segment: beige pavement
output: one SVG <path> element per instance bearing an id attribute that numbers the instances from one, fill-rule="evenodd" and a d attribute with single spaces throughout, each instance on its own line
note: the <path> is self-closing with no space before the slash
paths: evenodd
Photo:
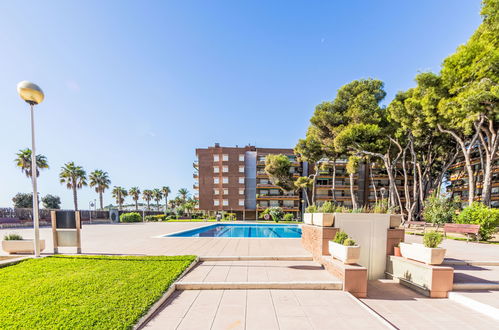
<path id="1" fill-rule="evenodd" d="M 217 238 L 195 237 L 156 237 L 158 236 L 208 225 L 214 223 L 182 222 L 162 222 L 158 223 L 120 224 L 107 224 L 83 225 L 82 234 L 82 252 L 93 254 L 132 254 L 155 255 L 179 255 L 192 254 L 202 256 L 311 256 L 308 252 L 301 247 L 300 239 L 290 238 Z M 53 253 L 51 228 L 41 228 L 40 232 L 41 238 L 46 240 L 47 249 L 43 253 Z M 25 238 L 33 238 L 33 230 L 29 228 L 22 229 L 0 229 L 0 238 L 5 234 L 13 232 L 21 234 Z M 61 253 L 74 251 L 69 249 L 60 249 Z M 4 251 L 0 251 L 0 255 L 5 255 Z"/>
<path id="2" fill-rule="evenodd" d="M 499 325 L 497 321 L 489 317 L 477 312 L 449 299 L 432 299 L 421 295 L 399 284 L 388 280 L 384 281 L 370 281 L 368 287 L 368 297 L 361 300 L 383 317 L 400 329 L 498 329 Z"/>
<path id="3" fill-rule="evenodd" d="M 255 329 L 259 330 L 284 329 L 386 329 L 385 325 L 357 302 L 350 294 L 340 291 L 324 290 L 219 290 L 189 290 L 185 291 L 176 291 L 168 300 L 154 319 L 147 324 L 146 329 Z"/>

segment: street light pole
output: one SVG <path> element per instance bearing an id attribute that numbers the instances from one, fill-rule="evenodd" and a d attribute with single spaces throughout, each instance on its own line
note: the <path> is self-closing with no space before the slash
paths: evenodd
<path id="1" fill-rule="evenodd" d="M 42 102 L 44 98 L 44 94 L 40 87 L 33 83 L 27 81 L 23 81 L 17 84 L 17 92 L 22 99 L 30 105 L 31 127 L 32 148 L 31 149 L 31 177 L 33 189 L 33 215 L 34 237 L 34 247 L 35 257 L 40 257 L 39 218 L 38 194 L 37 189 L 37 166 L 36 161 L 35 138 L 34 110 L 34 106 Z"/>
<path id="2" fill-rule="evenodd" d="M 39 243 L 40 239 L 39 234 L 39 207 L 38 203 L 37 180 L 37 166 L 36 162 L 35 139 L 34 112 L 34 103 L 30 103 L 31 121 L 32 148 L 31 157 L 32 178 L 33 194 L 33 215 L 34 231 L 35 241 L 34 239 L 35 247 L 35 257 L 40 257 L 40 248 Z"/>

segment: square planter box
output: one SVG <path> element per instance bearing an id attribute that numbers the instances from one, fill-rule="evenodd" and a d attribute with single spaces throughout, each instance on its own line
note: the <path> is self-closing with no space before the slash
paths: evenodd
<path id="1" fill-rule="evenodd" d="M 336 243 L 332 241 L 329 241 L 329 251 L 332 256 L 337 259 L 341 261 L 345 264 L 356 264 L 360 257 L 360 246 L 346 246 Z"/>
<path id="2" fill-rule="evenodd" d="M 9 254 L 22 253 L 26 253 L 33 254 L 34 252 L 34 243 L 32 239 L 26 239 L 24 240 L 3 240 L 2 243 L 2 249 L 6 252 L 11 253 Z M 45 248 L 45 240 L 40 240 L 40 251 L 43 251 Z"/>
<path id="3" fill-rule="evenodd" d="M 334 220 L 334 213 L 315 213 L 313 217 L 313 224 L 317 226 L 325 227 L 329 227 L 333 226 Z"/>
<path id="4" fill-rule="evenodd" d="M 314 213 L 304 213 L 303 218 L 304 223 L 307 224 L 312 225 L 313 223 L 313 217 Z"/>
<path id="5" fill-rule="evenodd" d="M 409 259 L 415 260 L 430 265 L 440 265 L 443 261 L 446 253 L 446 249 L 442 248 L 427 248 L 422 244 L 414 243 L 410 244 L 401 242 L 400 245 L 400 250 L 402 257 Z"/>

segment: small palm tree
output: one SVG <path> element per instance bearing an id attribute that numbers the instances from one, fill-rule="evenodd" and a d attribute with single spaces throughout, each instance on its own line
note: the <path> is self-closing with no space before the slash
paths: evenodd
<path id="1" fill-rule="evenodd" d="M 152 190 L 147 190 L 149 189 L 145 190 L 144 190 L 142 194 L 142 198 L 147 202 L 147 209 L 150 210 L 150 201 L 152 200 L 153 194 Z"/>
<path id="2" fill-rule="evenodd" d="M 181 188 L 180 190 L 179 188 L 178 194 L 181 200 L 184 202 L 186 201 L 188 196 L 189 196 L 189 191 L 185 188 Z"/>
<path id="3" fill-rule="evenodd" d="M 31 149 L 28 148 L 20 150 L 17 154 L 17 158 L 14 160 L 16 164 L 27 177 L 31 178 L 32 174 L 31 164 Z M 42 169 L 48 169 L 49 167 L 47 160 L 45 156 L 40 154 L 36 156 L 36 163 L 37 171 L 36 176 L 38 177 L 40 173 L 39 170 Z"/>
<path id="4" fill-rule="evenodd" d="M 90 173 L 89 177 L 90 183 L 89 182 L 90 187 L 95 187 L 95 191 L 99 194 L 100 208 L 102 211 L 103 207 L 103 193 L 104 193 L 106 189 L 108 189 L 111 182 L 110 180 L 107 172 L 100 170 L 94 170 L 94 171 Z"/>
<path id="5" fill-rule="evenodd" d="M 169 187 L 167 186 L 163 186 L 161 189 L 161 191 L 165 199 L 165 215 L 167 211 L 168 201 L 168 196 L 171 191 Z"/>
<path id="6" fill-rule="evenodd" d="M 159 202 L 163 197 L 162 193 L 160 189 L 154 189 L 152 192 L 152 196 L 153 198 L 156 202 L 157 206 L 157 210 L 159 211 Z"/>
<path id="7" fill-rule="evenodd" d="M 59 175 L 60 179 L 60 183 L 65 184 L 68 189 L 72 189 L 73 192 L 74 206 L 76 212 L 78 210 L 77 193 L 77 189 L 81 189 L 82 187 L 87 185 L 86 180 L 86 173 L 84 169 L 80 166 L 76 166 L 73 162 L 68 162 L 62 167 Z"/>
<path id="8" fill-rule="evenodd" d="M 135 207 L 137 211 L 138 209 L 138 202 L 139 196 L 141 193 L 138 187 L 133 187 L 129 189 L 128 193 L 132 198 L 135 202 Z"/>
<path id="9" fill-rule="evenodd" d="M 119 207 L 119 210 L 123 209 L 122 208 L 123 203 L 125 199 L 125 198 L 128 194 L 127 190 L 122 187 L 118 186 L 115 186 L 112 191 L 112 195 Z"/>

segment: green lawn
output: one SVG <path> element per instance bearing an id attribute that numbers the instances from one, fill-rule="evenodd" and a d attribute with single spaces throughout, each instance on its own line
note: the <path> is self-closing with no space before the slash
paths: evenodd
<path id="1" fill-rule="evenodd" d="M 78 329 L 126 329 L 132 327 L 162 295 L 174 281 L 194 260 L 196 256 L 154 257 L 116 256 L 55 256 L 38 259 L 29 259 L 18 264 L 0 269 L 0 329 L 14 328 L 31 329 L 53 329 L 57 328 Z"/>

